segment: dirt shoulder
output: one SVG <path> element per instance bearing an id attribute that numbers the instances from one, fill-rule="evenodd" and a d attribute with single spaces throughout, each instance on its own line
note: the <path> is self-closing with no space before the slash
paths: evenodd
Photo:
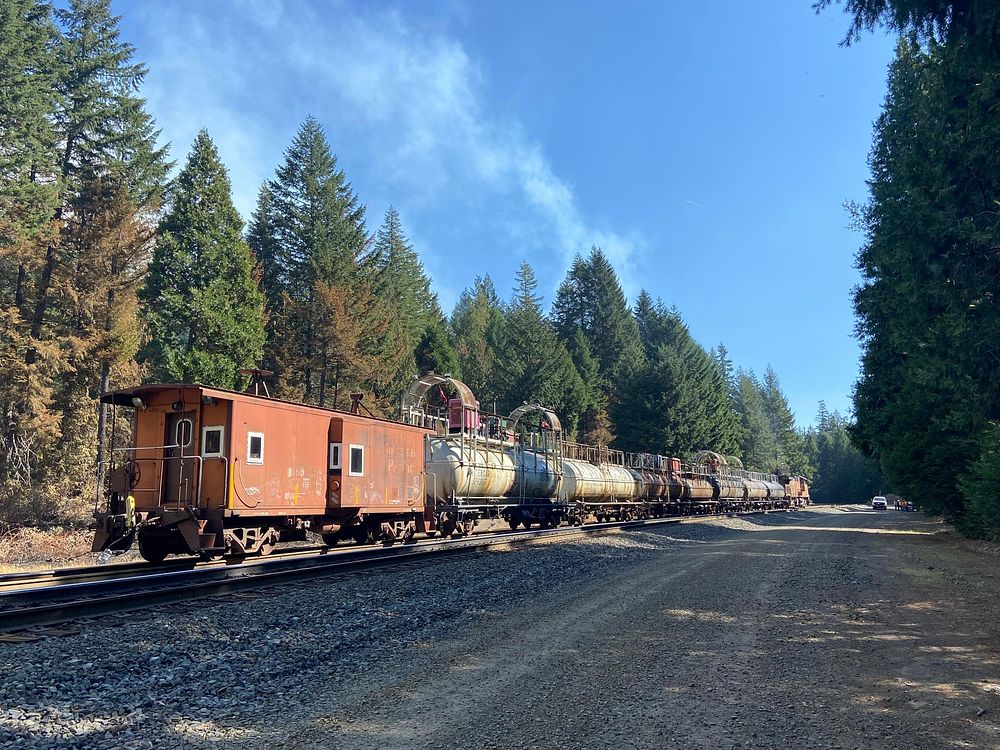
<path id="1" fill-rule="evenodd" d="M 670 547 L 657 559 L 579 586 L 570 581 L 562 593 L 532 602 L 437 646 L 437 669 L 406 672 L 352 698 L 342 695 L 327 707 L 314 706 L 313 719 L 290 729 L 285 747 L 402 748 L 406 747 L 883 748 L 1000 747 L 1000 677 L 996 561 L 941 534 L 941 525 L 920 515 L 852 508 L 817 508 L 794 514 L 707 522 L 725 528 L 721 536 Z"/>

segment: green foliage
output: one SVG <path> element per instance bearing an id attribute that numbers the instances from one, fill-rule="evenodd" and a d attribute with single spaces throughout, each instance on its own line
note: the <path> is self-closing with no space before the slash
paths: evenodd
<path id="1" fill-rule="evenodd" d="M 169 210 L 159 227 L 158 236 L 145 287 L 140 294 L 150 339 L 140 358 L 151 365 L 150 378 L 156 382 L 192 382 L 233 389 L 243 385 L 238 369 L 258 366 L 264 346 L 263 297 L 258 288 L 252 255 L 242 236 L 243 224 L 232 202 L 230 179 L 206 130 L 197 134 L 190 156 L 172 186 Z"/>
<path id="2" fill-rule="evenodd" d="M 781 389 L 778 377 L 772 367 L 768 366 L 761 387 L 761 393 L 764 407 L 778 451 L 777 459 L 773 467 L 778 473 L 812 475 L 812 470 L 804 451 L 801 434 L 796 430 L 794 416 Z"/>
<path id="3" fill-rule="evenodd" d="M 962 529 L 971 535 L 996 541 L 1000 539 L 1000 425 L 994 422 L 983 431 L 978 448 L 978 457 L 971 465 L 967 474 L 960 479 L 960 489 L 967 503 L 967 510 L 962 522 Z"/>
<path id="4" fill-rule="evenodd" d="M 631 381 L 643 366 L 643 348 L 635 318 L 630 310 L 613 266 L 601 250 L 594 246 L 586 259 L 578 255 L 557 291 L 550 316 L 559 340 L 568 346 L 584 379 L 585 391 L 580 425 L 581 436 L 597 444 L 606 444 L 615 438 L 617 422 L 630 418 L 621 402 Z M 574 340 L 578 333 L 582 335 L 585 346 Z M 596 372 L 591 369 L 591 360 L 596 366 Z"/>
<path id="5" fill-rule="evenodd" d="M 871 31 L 881 25 L 898 34 L 919 34 L 922 38 L 942 41 L 953 39 L 956 44 L 961 43 L 963 37 L 977 39 L 996 50 L 997 33 L 1000 28 L 1000 10 L 992 0 L 963 0 L 959 3 L 946 0 L 837 0 L 838 4 L 842 3 L 853 20 L 844 40 L 846 45 L 858 39 L 863 31 Z M 834 0 L 816 0 L 813 7 L 818 11 L 834 4 Z"/>
<path id="6" fill-rule="evenodd" d="M 750 371 L 739 370 L 736 375 L 735 384 L 735 409 L 739 417 L 741 428 L 740 454 L 746 467 L 750 470 L 773 472 L 780 460 L 780 449 L 765 404 L 762 386 Z"/>
<path id="7" fill-rule="evenodd" d="M 522 263 L 517 275 L 517 282 L 511 299 L 503 311 L 503 324 L 499 331 L 495 353 L 494 395 L 501 412 L 509 413 L 524 402 L 537 403 L 553 409 L 559 414 L 568 433 L 574 433 L 580 417 L 587 405 L 587 390 L 565 345 L 557 339 L 555 331 L 542 312 L 540 297 L 536 295 L 537 283 L 533 270 L 527 263 Z"/>
<path id="8" fill-rule="evenodd" d="M 1000 98 L 1000 62 L 985 67 L 980 59 L 930 41 L 925 50 L 913 41 L 902 40 L 891 70 L 886 105 L 876 125 L 876 142 L 872 152 L 871 200 L 858 211 L 867 238 L 857 260 L 865 281 L 854 297 L 864 351 L 861 378 L 854 393 L 857 424 L 853 433 L 859 445 L 877 457 L 900 491 L 930 510 L 956 516 L 963 512 L 962 498 L 953 491 L 978 447 L 977 437 L 988 419 L 1000 417 L 1000 388 L 995 377 L 995 363 L 1000 354 L 1000 318 L 994 302 L 1000 292 L 1000 261 L 993 249 L 1000 243 L 1000 221 L 996 200 L 1000 193 L 1000 124 L 993 113 Z"/>
<path id="9" fill-rule="evenodd" d="M 104 422 L 92 399 L 99 391 L 137 377 L 133 358 L 137 337 L 134 293 L 148 257 L 150 218 L 156 209 L 169 166 L 144 102 L 136 93 L 146 69 L 132 60 L 133 48 L 119 39 L 118 23 L 106 0 L 76 0 L 53 12 L 47 3 L 11 0 L 0 4 L 0 166 L 0 366 L 5 375 L 0 380 L 0 505 L 26 517 L 47 518 L 52 511 L 69 514 L 82 496 L 92 497 L 94 465 L 100 455 L 95 438 Z M 8 493 L 32 500 L 25 505 Z"/>
<path id="10" fill-rule="evenodd" d="M 731 403 L 724 372 L 715 361 L 693 338 L 676 308 L 668 310 L 660 300 L 654 301 L 645 291 L 637 299 L 636 320 L 645 354 L 639 372 L 629 380 L 620 403 L 614 412 L 618 435 L 615 445 L 625 450 L 650 451 L 671 455 L 687 455 L 705 447 L 725 453 L 734 453 L 738 447 L 739 425 Z"/>
<path id="11" fill-rule="evenodd" d="M 561 340 L 568 341 L 578 327 L 584 333 L 592 356 L 598 361 L 600 375 L 608 383 L 624 383 L 642 364 L 642 347 L 636 322 L 630 310 L 615 271 L 607 257 L 599 248 L 594 247 L 586 260 L 577 255 L 565 279 L 558 289 L 551 315 L 554 326 Z"/>
<path id="12" fill-rule="evenodd" d="M 32 0 L 10 0 L 0 5 L 0 110 L 0 248 L 0 288 L 4 305 L 17 296 L 16 282 L 24 282 L 24 276 L 15 271 L 7 257 L 14 245 L 36 234 L 51 217 L 56 207 L 60 183 L 41 177 L 49 177 L 56 160 L 56 144 L 52 119 L 57 105 L 55 61 L 50 51 L 57 35 L 46 6 Z"/>
<path id="13" fill-rule="evenodd" d="M 402 396 L 412 379 L 419 374 L 416 359 L 417 350 L 427 335 L 447 337 L 439 325 L 442 315 L 436 296 L 431 290 L 430 282 L 417 254 L 405 236 L 398 212 L 390 206 L 376 235 L 372 255 L 368 260 L 374 281 L 373 291 L 380 311 L 386 316 L 387 328 L 378 345 L 379 365 L 373 383 L 374 390 L 393 408 L 399 405 Z M 441 338 L 432 342 L 437 349 L 434 356 L 445 355 Z"/>
<path id="14" fill-rule="evenodd" d="M 454 340 L 454 346 L 458 359 L 463 380 L 474 392 L 484 398 L 497 392 L 495 381 L 496 350 L 504 323 L 504 313 L 492 280 L 487 276 L 476 278 L 471 289 L 464 290 L 459 297 L 450 319 Z"/>
<path id="15" fill-rule="evenodd" d="M 447 324 L 443 317 L 430 322 L 425 329 L 417 345 L 414 355 L 417 372 L 421 374 L 433 371 L 440 374 L 448 374 L 457 378 L 461 378 L 461 371 L 458 356 L 448 336 Z"/>
<path id="16" fill-rule="evenodd" d="M 263 284 L 272 321 L 269 326 L 266 365 L 277 373 L 276 393 L 282 397 L 336 406 L 342 397 L 354 389 L 373 392 L 372 384 L 379 378 L 379 343 L 388 329 L 388 312 L 379 309 L 373 264 L 365 265 L 368 244 L 364 220 L 365 210 L 337 162 L 320 124 L 312 116 L 305 120 L 284 155 L 275 177 L 261 192 L 248 237 L 261 262 Z"/>
<path id="17" fill-rule="evenodd" d="M 850 432 L 856 444 L 879 461 L 889 480 L 906 496 L 928 510 L 956 517 L 975 507 L 975 518 L 967 527 L 986 534 L 982 485 L 964 481 L 971 462 L 984 477 L 991 462 L 983 441 L 1000 415 L 1000 384 L 994 374 L 1000 352 L 1000 316 L 995 305 L 1000 288 L 1000 259 L 995 251 L 1000 242 L 1000 122 L 996 116 L 1000 92 L 1000 6 L 990 0 L 951 2 L 931 0 L 847 0 L 844 4 L 852 20 L 847 42 L 879 24 L 901 34 L 871 155 L 870 200 L 854 212 L 867 237 L 857 259 L 864 281 L 854 298 L 863 349 L 862 372 L 854 394 L 856 421 Z M 960 485 L 972 493 L 964 496 L 954 491 Z M 819 0 L 817 9 L 832 4 Z"/>
<path id="18" fill-rule="evenodd" d="M 812 467 L 810 493 L 813 501 L 820 503 L 839 503 L 866 502 L 876 494 L 885 494 L 892 491 L 875 462 L 861 453 L 851 442 L 848 432 L 848 421 L 836 412 L 830 413 L 821 401 L 815 427 L 802 434 L 803 446 L 809 462 Z"/>

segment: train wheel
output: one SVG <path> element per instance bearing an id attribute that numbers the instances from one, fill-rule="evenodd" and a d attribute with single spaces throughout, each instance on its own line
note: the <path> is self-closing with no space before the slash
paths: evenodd
<path id="1" fill-rule="evenodd" d="M 338 533 L 329 533 L 325 534 L 322 534 L 322 539 L 325 545 L 332 547 L 336 546 L 340 538 Z"/>
<path id="2" fill-rule="evenodd" d="M 162 563 L 169 553 L 168 547 L 162 540 L 146 537 L 140 537 L 138 546 L 140 556 L 149 563 L 156 564 Z"/>
<path id="3" fill-rule="evenodd" d="M 509 527 L 512 531 L 518 528 L 519 523 L 514 517 L 510 517 L 506 519 Z"/>
<path id="4" fill-rule="evenodd" d="M 371 544 L 375 542 L 374 534 L 365 524 L 359 524 L 353 528 L 353 539 L 360 545 Z"/>

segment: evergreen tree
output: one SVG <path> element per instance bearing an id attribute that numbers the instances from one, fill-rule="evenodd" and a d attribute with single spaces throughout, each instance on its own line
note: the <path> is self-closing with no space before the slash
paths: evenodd
<path id="1" fill-rule="evenodd" d="M 156 245 L 145 285 L 140 294 L 144 317 L 151 336 L 141 358 L 150 364 L 152 380 L 202 383 L 222 388 L 238 388 L 242 380 L 237 370 L 259 365 L 264 342 L 263 297 L 257 285 L 252 254 L 242 236 L 243 224 L 231 198 L 231 183 L 209 134 L 203 130 L 196 136 L 189 158 L 172 186 L 169 209 L 159 228 Z"/>
<path id="2" fill-rule="evenodd" d="M 34 0 L 14 0 L 0 5 L 0 145 L 0 369 L 4 373 L 0 380 L 0 515 L 12 521 L 35 515 L 28 507 L 43 456 L 51 455 L 60 434 L 61 415 L 51 407 L 55 378 L 62 364 L 57 341 L 39 341 L 30 336 L 30 293 L 48 245 L 56 240 L 57 225 L 53 218 L 59 195 L 55 135 L 52 124 L 58 102 L 54 89 L 56 64 L 51 49 L 56 33 L 52 25 L 48 6 Z"/>
<path id="3" fill-rule="evenodd" d="M 771 366 L 767 366 L 761 387 L 764 406 L 778 449 L 778 457 L 774 469 L 782 473 L 807 474 L 811 473 L 803 448 L 801 437 L 795 427 L 794 415 L 781 388 L 777 375 Z"/>
<path id="4" fill-rule="evenodd" d="M 642 362 L 642 347 L 637 326 L 613 267 L 602 251 L 595 246 L 586 260 L 577 255 L 567 276 L 558 289 L 551 316 L 560 339 L 566 342 L 576 329 L 580 328 L 586 337 L 592 354 L 598 362 L 601 376 L 610 384 L 623 384 L 637 371 Z"/>
<path id="5" fill-rule="evenodd" d="M 461 371 L 458 356 L 448 336 L 447 323 L 442 317 L 430 322 L 423 333 L 415 351 L 415 356 L 417 375 L 433 371 L 440 374 L 448 374 L 457 378 L 461 378 Z"/>
<path id="6" fill-rule="evenodd" d="M 268 183 L 264 183 L 259 190 L 257 204 L 247 231 L 246 240 L 253 253 L 260 270 L 261 281 L 260 286 L 264 296 L 267 313 L 267 329 L 268 341 L 273 341 L 276 336 L 275 323 L 281 318 L 283 310 L 283 296 L 286 285 L 281 250 L 276 237 L 273 197 Z M 265 362 L 268 369 L 273 369 L 274 363 L 269 354 L 265 351 Z"/>
<path id="7" fill-rule="evenodd" d="M 1000 191 L 1000 125 L 995 114 L 1000 95 L 1000 41 L 996 3 L 981 0 L 960 3 L 919 0 L 851 0 L 845 5 L 853 20 L 847 40 L 856 39 L 861 30 L 883 24 L 902 36 L 890 72 L 886 101 L 875 128 L 869 202 L 854 210 L 866 236 L 857 261 L 864 280 L 854 297 L 863 352 L 862 371 L 854 396 L 856 423 L 850 430 L 855 443 L 879 461 L 889 480 L 905 496 L 918 499 L 924 509 L 958 517 L 977 500 L 954 493 L 956 485 L 976 494 L 974 484 L 961 482 L 971 462 L 978 471 L 986 471 L 989 460 L 983 440 L 1000 417 L 1000 387 L 994 373 L 1000 351 L 1000 316 L 994 303 L 1000 293 L 1000 261 L 994 249 L 1000 244 L 1000 218 L 995 205 Z M 973 530 L 985 533 L 977 520 Z"/>
<path id="8" fill-rule="evenodd" d="M 445 334 L 439 325 L 442 313 L 419 258 L 405 237 L 398 212 L 390 206 L 376 235 L 371 261 L 375 286 L 374 291 L 380 309 L 387 313 L 388 329 L 380 342 L 380 358 L 384 365 L 375 389 L 382 395 L 387 409 L 398 405 L 403 394 L 417 372 L 416 351 L 426 335 Z"/>
<path id="9" fill-rule="evenodd" d="M 537 282 L 532 269 L 527 263 L 522 263 L 517 275 L 517 282 L 513 295 L 504 312 L 504 323 L 496 351 L 496 381 L 499 388 L 495 393 L 500 410 L 508 413 L 524 402 L 539 403 L 556 411 L 562 420 L 564 428 L 569 434 L 575 432 L 578 420 L 586 405 L 586 389 L 564 344 L 557 339 L 554 329 L 542 313 L 540 297 L 536 294 Z"/>
<path id="10" fill-rule="evenodd" d="M 251 237 L 265 264 L 270 305 L 277 308 L 268 347 L 277 375 L 276 392 L 283 397 L 308 401 L 337 406 L 340 396 L 356 389 L 372 394 L 384 375 L 380 347 L 390 325 L 389 311 L 380 308 L 364 220 L 365 210 L 338 164 L 319 123 L 310 117 L 301 125 L 256 212 Z"/>
<path id="11" fill-rule="evenodd" d="M 504 325 L 504 313 L 492 280 L 487 276 L 476 278 L 472 288 L 463 290 L 451 315 L 451 327 L 454 337 L 454 346 L 463 380 L 484 403 L 497 394 L 496 373 L 496 350 Z"/>
<path id="12" fill-rule="evenodd" d="M 583 411 L 580 417 L 577 434 L 579 440 L 590 445 L 607 446 L 615 437 L 611 430 L 612 426 L 608 411 L 608 400 L 603 388 L 597 360 L 592 356 L 586 337 L 581 328 L 577 327 L 566 344 L 574 365 L 580 376 L 584 389 Z"/>
<path id="13" fill-rule="evenodd" d="M 848 421 L 836 412 L 830 413 L 822 401 L 819 407 L 815 427 L 803 433 L 803 443 L 808 461 L 812 468 L 810 492 L 813 501 L 820 503 L 837 503 L 866 502 L 875 494 L 886 494 L 891 490 L 874 461 L 863 455 L 850 441 L 847 430 Z"/>
<path id="14" fill-rule="evenodd" d="M 620 404 L 619 439 L 615 444 L 627 450 L 652 451 L 680 455 L 707 448 L 732 454 L 738 447 L 739 427 L 722 370 L 703 348 L 694 340 L 676 309 L 667 310 L 661 301 L 654 301 L 644 290 L 636 302 L 636 320 L 645 354 L 644 363 L 638 374 L 631 379 Z"/>
<path id="15" fill-rule="evenodd" d="M 132 61 L 133 47 L 119 40 L 118 19 L 111 15 L 108 0 L 73 0 L 50 17 L 44 4 L 5 3 L 0 13 L 5 28 L 0 45 L 13 44 L 12 58 L 5 58 L 0 117 L 4 131 L 0 204 L 17 199 L 16 209 L 0 211 L 0 244 L 17 237 L 17 251 L 9 262 L 4 247 L 0 287 L 5 334 L 0 340 L 0 358 L 10 389 L 1 395 L 4 410 L 3 439 L 5 452 L 22 478 L 21 495 L 39 500 L 36 507 L 68 511 L 64 498 L 92 496 L 96 445 L 104 445 L 98 432 L 104 410 L 93 408 L 98 390 L 113 386 L 119 357 L 108 343 L 119 337 L 119 321 L 134 320 L 134 281 L 143 269 L 152 217 L 169 167 L 143 100 L 135 94 L 146 68 Z M 99 233 L 104 230 L 119 232 L 111 238 Z"/>
<path id="16" fill-rule="evenodd" d="M 743 434 L 740 452 L 745 466 L 751 470 L 773 472 L 779 460 L 779 448 L 765 406 L 761 385 L 750 371 L 739 370 L 737 374 L 736 403 L 736 410 L 739 416 Z"/>
<path id="17" fill-rule="evenodd" d="M 34 0 L 10 0 L 0 7 L 0 107 L 0 202 L 0 278 L 0 300 L 4 305 L 11 304 L 23 294 L 23 285 L 29 270 L 25 262 L 25 240 L 35 237 L 51 218 L 56 206 L 59 184 L 50 179 L 55 173 L 56 154 L 55 135 L 52 124 L 57 102 L 54 86 L 56 79 L 56 63 L 51 51 L 56 32 L 51 22 L 48 6 Z M 15 245 L 19 245 L 17 253 L 8 253 Z"/>

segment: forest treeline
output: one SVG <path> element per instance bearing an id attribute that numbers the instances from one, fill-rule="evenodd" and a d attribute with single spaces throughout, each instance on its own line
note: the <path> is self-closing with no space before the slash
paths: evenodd
<path id="1" fill-rule="evenodd" d="M 207 131 L 200 131 L 180 165 L 172 162 L 140 94 L 145 69 L 121 35 L 107 0 L 73 0 L 62 10 L 36 0 L 0 1 L 0 47 L 4 61 L 0 96 L 0 522 L 43 522 L 84 516 L 94 499 L 96 467 L 107 455 L 107 414 L 95 402 L 101 392 L 142 382 L 187 381 L 240 390 L 246 383 L 239 370 L 261 366 L 274 372 L 272 395 L 342 409 L 356 390 L 374 414 L 396 417 L 402 393 L 414 375 L 430 369 L 466 380 L 486 408 L 506 413 L 527 400 L 545 403 L 560 414 L 570 438 L 679 456 L 705 447 L 741 457 L 752 469 L 826 475 L 832 482 L 845 442 L 825 435 L 844 430 L 838 417 L 807 433 L 799 432 L 776 374 L 769 367 L 762 378 L 733 366 L 724 345 L 708 351 L 693 338 L 679 312 L 644 291 L 630 307 L 613 266 L 598 247 L 577 257 L 547 311 L 530 265 L 521 265 L 513 291 L 503 296 L 486 275 L 463 291 L 450 315 L 443 312 L 397 212 L 390 208 L 372 233 L 365 207 L 339 164 L 319 121 L 308 117 L 291 140 L 246 225 L 232 202 L 230 178 Z"/>
<path id="2" fill-rule="evenodd" d="M 943 2 L 927 0 L 851 0 L 844 5 L 853 18 L 846 42 L 854 41 L 866 30 L 883 27 L 901 35 L 889 71 L 887 96 L 874 130 L 869 201 L 854 208 L 854 215 L 866 238 L 857 258 L 863 281 L 854 298 L 863 350 L 863 371 L 854 393 L 856 423 L 850 430 L 855 443 L 876 459 L 899 492 L 926 509 L 956 519 L 969 534 L 1000 539 L 1000 335 L 1000 25 L 1000 5 L 990 0 Z"/>

